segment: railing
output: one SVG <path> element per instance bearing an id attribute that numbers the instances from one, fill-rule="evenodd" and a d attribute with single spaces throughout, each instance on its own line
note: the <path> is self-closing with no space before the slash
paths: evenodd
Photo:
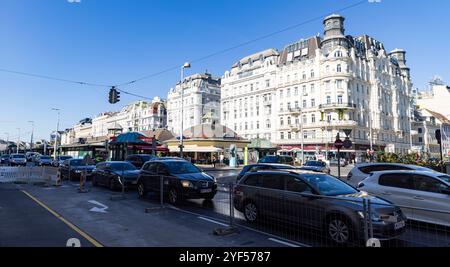
<path id="1" fill-rule="evenodd" d="M 358 106 L 356 104 L 348 103 L 332 103 L 328 104 L 323 104 L 319 105 L 319 109 L 354 109 Z"/>

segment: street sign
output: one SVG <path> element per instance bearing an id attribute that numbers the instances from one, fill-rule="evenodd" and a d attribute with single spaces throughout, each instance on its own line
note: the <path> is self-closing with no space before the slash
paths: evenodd
<path id="1" fill-rule="evenodd" d="M 351 135 L 352 131 L 352 129 L 345 129 L 343 130 L 347 137 L 349 137 Z"/>
<path id="2" fill-rule="evenodd" d="M 347 137 L 343 143 L 343 147 L 347 149 L 350 149 L 351 148 L 353 144 L 349 138 Z"/>
<path id="3" fill-rule="evenodd" d="M 344 144 L 342 140 L 338 139 L 337 139 L 334 144 L 335 148 L 340 149 L 344 146 Z"/>

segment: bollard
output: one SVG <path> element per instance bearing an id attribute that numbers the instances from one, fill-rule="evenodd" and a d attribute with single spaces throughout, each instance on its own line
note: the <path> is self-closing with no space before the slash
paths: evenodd
<path id="1" fill-rule="evenodd" d="M 363 200 L 363 215 L 364 213 L 363 219 L 364 237 L 364 242 L 367 243 L 369 239 L 368 234 L 369 236 L 368 229 L 368 222 L 367 220 L 368 216 L 367 205 L 367 201 L 364 197 Z"/>
<path id="2" fill-rule="evenodd" d="M 85 189 L 86 176 L 87 176 L 86 170 L 84 170 L 81 172 L 80 179 L 80 186 L 78 190 L 79 193 L 86 193 L 89 191 Z"/>
<path id="3" fill-rule="evenodd" d="M 62 185 L 61 174 L 61 172 L 59 168 L 57 171 L 57 176 L 55 184 L 55 186 L 59 186 L 58 187 Z"/>

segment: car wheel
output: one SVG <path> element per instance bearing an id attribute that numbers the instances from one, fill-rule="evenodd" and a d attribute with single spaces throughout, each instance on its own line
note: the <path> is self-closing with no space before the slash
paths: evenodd
<path id="1" fill-rule="evenodd" d="M 257 206 L 252 202 L 247 202 L 244 206 L 244 214 L 245 218 L 248 222 L 253 223 L 257 221 L 258 219 L 259 214 Z"/>
<path id="2" fill-rule="evenodd" d="M 215 194 L 210 194 L 204 197 L 206 198 L 203 199 L 210 201 L 215 197 Z"/>
<path id="3" fill-rule="evenodd" d="M 352 235 L 353 235 L 353 231 L 352 226 L 349 222 L 349 220 L 342 216 L 337 215 L 330 217 L 327 223 L 327 235 L 332 242 L 338 245 L 345 245 L 349 243 L 353 238 Z"/>
<path id="4" fill-rule="evenodd" d="M 147 196 L 147 190 L 146 192 L 145 187 L 143 183 L 144 182 L 139 182 L 137 186 L 137 188 L 138 194 L 140 198 L 145 198 L 146 194 Z"/>
<path id="5" fill-rule="evenodd" d="M 168 198 L 170 204 L 175 204 L 179 203 L 180 199 L 180 195 L 176 189 L 175 188 L 171 188 L 169 191 Z"/>

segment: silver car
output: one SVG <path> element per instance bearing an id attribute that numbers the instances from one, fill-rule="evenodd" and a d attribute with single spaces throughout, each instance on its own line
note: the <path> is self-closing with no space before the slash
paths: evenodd
<path id="1" fill-rule="evenodd" d="M 402 210 L 408 219 L 429 223 L 447 226 L 450 227 L 450 176 L 442 173 L 425 171 L 409 170 L 401 171 L 388 171 L 376 172 L 358 184 L 358 188 L 372 194 L 383 198 L 399 206 Z"/>
<path id="2" fill-rule="evenodd" d="M 348 174 L 347 179 L 349 183 L 355 186 L 364 179 L 374 172 L 380 171 L 399 170 L 409 170 L 426 171 L 430 171 L 435 172 L 428 168 L 418 166 L 414 165 L 410 165 L 397 163 L 362 163 L 364 164 L 359 164 L 352 169 Z"/>
<path id="3" fill-rule="evenodd" d="M 26 166 L 27 162 L 27 160 L 24 154 L 11 154 L 10 157 L 9 162 L 10 166 Z"/>

